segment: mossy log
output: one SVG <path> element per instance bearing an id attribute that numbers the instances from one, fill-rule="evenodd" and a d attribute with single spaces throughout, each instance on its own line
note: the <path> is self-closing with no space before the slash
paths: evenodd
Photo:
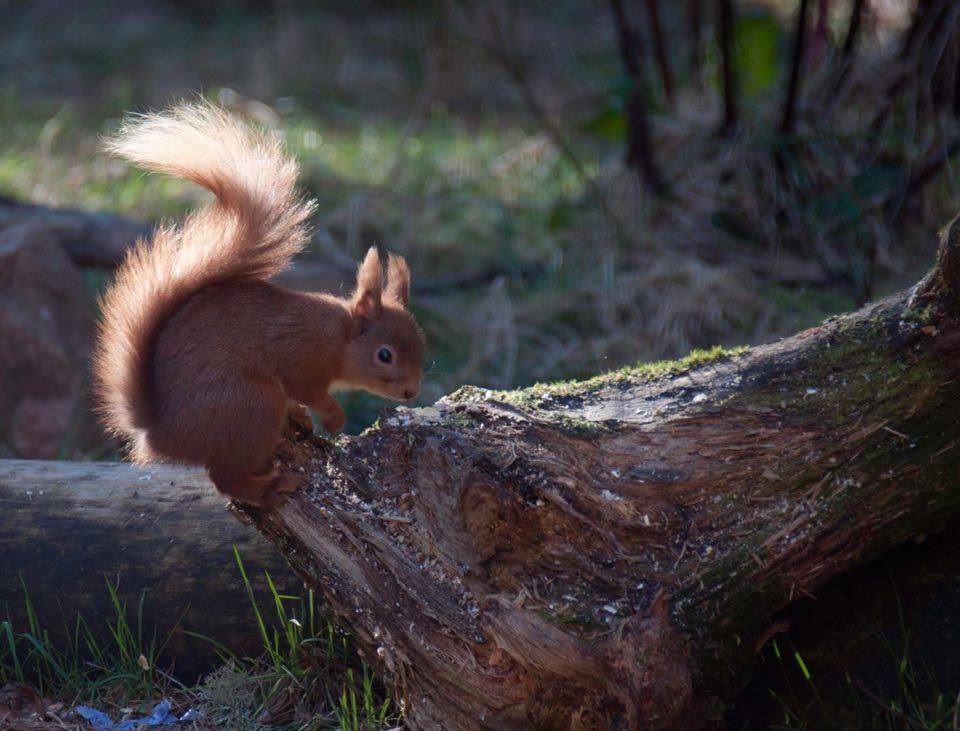
<path id="1" fill-rule="evenodd" d="M 954 224 L 943 242 L 937 267 L 916 287 L 777 343 L 744 351 L 700 353 L 681 363 L 632 368 L 588 381 L 499 393 L 466 387 L 429 408 L 399 409 L 364 434 L 330 443 L 292 432 L 280 451 L 289 468 L 305 470 L 307 484 L 278 510 L 237 510 L 279 546 L 295 570 L 322 593 L 350 627 L 365 655 L 395 681 L 413 728 L 699 728 L 716 721 L 749 676 L 754 656 L 776 630 L 775 612 L 837 575 L 908 539 L 938 530 L 960 513 L 960 245 L 960 225 Z"/>

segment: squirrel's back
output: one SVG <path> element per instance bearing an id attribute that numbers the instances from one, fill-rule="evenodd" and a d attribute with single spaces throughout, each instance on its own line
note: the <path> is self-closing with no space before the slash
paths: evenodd
<path id="1" fill-rule="evenodd" d="M 254 130 L 215 106 L 201 103 L 181 105 L 168 112 L 133 117 L 108 143 L 108 149 L 146 169 L 189 179 L 214 193 L 216 201 L 188 216 L 182 225 L 159 227 L 149 243 L 140 241 L 128 253 L 101 302 L 102 319 L 93 361 L 96 392 L 106 426 L 129 441 L 134 458 L 147 459 L 143 436 L 152 423 L 150 362 L 154 342 L 165 321 L 195 293 L 212 285 L 231 281 L 266 280 L 282 270 L 307 241 L 306 222 L 314 206 L 297 195 L 295 184 L 298 168 L 274 136 Z"/>

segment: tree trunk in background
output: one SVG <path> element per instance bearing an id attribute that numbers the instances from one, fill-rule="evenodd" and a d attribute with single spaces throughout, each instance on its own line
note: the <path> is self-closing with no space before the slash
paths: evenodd
<path id="1" fill-rule="evenodd" d="M 499 394 L 467 387 L 426 409 L 400 409 L 360 437 L 342 438 L 334 445 L 290 436 L 280 454 L 289 467 L 306 469 L 309 483 L 278 510 L 244 510 L 259 529 L 279 547 L 296 571 L 323 594 L 353 632 L 366 657 L 395 681 L 414 728 L 697 728 L 716 719 L 749 677 L 754 656 L 774 632 L 771 615 L 839 574 L 909 539 L 938 529 L 960 513 L 960 422 L 960 224 L 954 224 L 942 246 L 938 266 L 915 288 L 772 345 L 714 359 L 703 356 L 656 370 L 637 368 L 587 381 Z"/>
<path id="2" fill-rule="evenodd" d="M 673 106 L 673 78 L 664 34 L 661 21 L 658 0 L 645 0 L 650 27 L 650 33 L 654 42 L 654 51 L 666 101 L 668 106 Z"/>
<path id="3" fill-rule="evenodd" d="M 143 592 L 144 635 L 148 640 L 156 626 L 159 641 L 173 633 L 162 657 L 176 657 L 176 675 L 187 683 L 219 660 L 213 644 L 187 635 L 185 629 L 211 638 L 241 656 L 262 654 L 256 623 L 232 550 L 236 545 L 250 578 L 259 584 L 265 568 L 283 591 L 294 589 L 299 585 L 275 550 L 256 533 L 239 524 L 224 509 L 225 502 L 201 470 L 169 465 L 142 467 L 117 463 L 0 460 L 0 620 L 9 619 L 15 631 L 28 630 L 23 585 L 43 625 L 57 642 L 65 627 L 72 630 L 78 612 L 101 641 L 109 642 L 106 623 L 115 617 L 106 581 L 116 584 L 133 620 Z"/>
<path id="4" fill-rule="evenodd" d="M 833 83 L 828 91 L 827 106 L 832 106 L 843 87 L 854 65 L 855 53 L 865 11 L 864 0 L 854 0 L 850 12 L 843 44 L 837 60 Z"/>
<path id="5" fill-rule="evenodd" d="M 734 29 L 735 25 L 733 0 L 717 0 L 718 30 L 718 43 L 721 53 L 722 79 L 724 106 L 724 117 L 721 131 L 725 133 L 731 132 L 738 122 L 738 90 L 734 60 Z"/>
<path id="6" fill-rule="evenodd" d="M 702 13 L 701 0 L 689 0 L 687 15 L 687 25 L 690 42 L 690 76 L 698 86 L 702 81 L 701 77 L 702 69 L 702 57 L 703 53 L 702 44 Z"/>
<path id="7" fill-rule="evenodd" d="M 625 160 L 626 165 L 637 173 L 641 181 L 655 193 L 662 194 L 666 192 L 667 186 L 656 164 L 654 157 L 648 110 L 644 87 L 645 82 L 642 64 L 643 52 L 640 37 L 627 16 L 622 0 L 611 0 L 610 4 L 617 33 L 622 62 L 633 84 L 626 105 L 628 136 Z"/>
<path id="8" fill-rule="evenodd" d="M 780 126 L 780 134 L 785 135 L 792 133 L 794 124 L 804 66 L 804 57 L 806 44 L 808 5 L 810 0 L 800 0 L 794 38 L 794 44 L 783 113 Z"/>

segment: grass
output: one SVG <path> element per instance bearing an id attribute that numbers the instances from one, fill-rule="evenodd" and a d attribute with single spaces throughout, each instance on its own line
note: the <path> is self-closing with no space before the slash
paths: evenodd
<path id="1" fill-rule="evenodd" d="M 908 728 L 930 731 L 956 730 L 960 716 L 960 692 L 943 686 L 934 669 L 911 649 L 911 630 L 905 619 L 898 594 L 895 601 L 900 624 L 896 636 L 890 636 L 877 626 L 864 623 L 872 638 L 878 657 L 887 665 L 873 678 L 864 678 L 849 671 L 844 672 L 844 682 L 839 685 L 827 678 L 837 676 L 837 668 L 827 668 L 823 678 L 819 677 L 817 666 L 805 658 L 788 637 L 774 638 L 764 652 L 765 660 L 775 662 L 779 669 L 780 681 L 777 689 L 768 688 L 769 693 L 779 707 L 781 727 L 792 729 L 870 729 L 889 731 Z"/>
<path id="2" fill-rule="evenodd" d="M 117 586 L 106 579 L 106 588 L 115 614 L 105 622 L 109 642 L 98 641 L 85 618 L 78 615 L 64 633 L 68 640 L 66 646 L 58 646 L 51 642 L 49 630 L 43 627 L 33 607 L 27 587 L 23 585 L 24 602 L 27 625 L 24 631 L 16 631 L 7 618 L 0 623 L 0 684 L 8 682 L 30 683 L 42 694 L 54 693 L 61 697 L 71 697 L 82 701 L 122 706 L 134 699 L 150 697 L 166 683 L 158 674 L 155 661 L 162 652 L 164 643 L 153 634 L 147 638 L 143 624 L 143 594 L 132 610 L 120 595 Z"/>
<path id="3" fill-rule="evenodd" d="M 111 617 L 102 619 L 105 634 L 78 615 L 72 624 L 65 645 L 57 645 L 33 609 L 27 586 L 23 586 L 26 627 L 16 629 L 8 618 L 0 622 L 0 687 L 16 682 L 34 688 L 47 706 L 57 702 L 67 710 L 82 704 L 102 710 L 113 718 L 148 713 L 157 699 L 171 698 L 180 714 L 190 707 L 200 710 L 202 723 L 222 728 L 239 729 L 277 728 L 302 730 L 320 728 L 366 731 L 396 727 L 400 720 L 399 708 L 369 667 L 358 658 L 347 637 L 337 630 L 321 609 L 312 590 L 301 596 L 282 594 L 266 571 L 260 587 L 247 573 L 239 554 L 234 548 L 234 557 L 250 607 L 251 631 L 259 633 L 263 652 L 256 658 L 239 657 L 213 638 L 201 638 L 211 642 L 224 663 L 194 687 L 187 687 L 161 669 L 165 640 L 144 625 L 144 596 L 131 606 L 113 583 L 105 582 L 113 610 Z M 266 588 L 267 605 L 258 598 Z"/>
<path id="4" fill-rule="evenodd" d="M 258 658 L 240 658 L 210 637 L 224 663 L 194 687 L 186 687 L 161 669 L 165 640 L 144 625 L 144 596 L 133 604 L 121 596 L 116 585 L 106 581 L 114 616 L 104 619 L 109 641 L 101 643 L 86 618 L 76 617 L 66 646 L 56 646 L 34 611 L 26 585 L 22 586 L 27 627 L 15 629 L 8 619 L 0 622 L 0 687 L 15 682 L 33 686 L 49 707 L 56 700 L 67 710 L 82 703 L 102 710 L 113 718 L 148 713 L 158 698 L 173 698 L 175 713 L 191 707 L 201 710 L 201 727 L 257 730 L 262 729 L 369 731 L 399 727 L 402 722 L 401 710 L 369 667 L 358 658 L 349 641 L 323 613 L 312 590 L 301 596 L 282 594 L 270 574 L 264 573 L 262 587 L 249 575 L 236 548 L 233 554 L 250 610 L 251 630 L 260 636 L 263 652 Z M 776 688 L 767 688 L 780 713 L 774 727 L 794 729 L 921 729 L 939 731 L 955 728 L 960 711 L 960 695 L 939 685 L 935 672 L 911 651 L 911 634 L 898 599 L 899 633 L 893 637 L 870 625 L 878 656 L 885 658 L 884 681 L 865 679 L 847 672 L 842 687 L 831 681 L 837 668 L 821 677 L 822 667 L 804 656 L 787 635 L 772 640 L 764 652 L 765 661 L 775 663 L 782 677 Z"/>
<path id="5" fill-rule="evenodd" d="M 790 687 L 786 693 L 770 690 L 771 696 L 781 708 L 783 727 L 791 729 L 872 729 L 893 731 L 906 728 L 940 731 L 957 728 L 957 720 L 960 715 L 960 694 L 952 695 L 940 690 L 935 676 L 929 668 L 917 665 L 908 652 L 906 641 L 899 650 L 886 638 L 880 635 L 877 646 L 885 652 L 896 671 L 896 688 L 892 694 L 862 679 L 846 675 L 846 685 L 841 688 L 831 688 L 828 696 L 801 654 L 786 640 L 783 649 L 775 638 L 771 643 L 771 650 L 780 666 L 785 678 L 800 673 L 804 688 Z"/>

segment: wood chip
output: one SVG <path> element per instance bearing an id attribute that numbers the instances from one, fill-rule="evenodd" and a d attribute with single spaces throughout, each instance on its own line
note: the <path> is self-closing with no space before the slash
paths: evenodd
<path id="1" fill-rule="evenodd" d="M 910 438 L 909 436 L 903 433 L 891 428 L 885 425 L 882 429 L 902 439 L 909 440 Z"/>

